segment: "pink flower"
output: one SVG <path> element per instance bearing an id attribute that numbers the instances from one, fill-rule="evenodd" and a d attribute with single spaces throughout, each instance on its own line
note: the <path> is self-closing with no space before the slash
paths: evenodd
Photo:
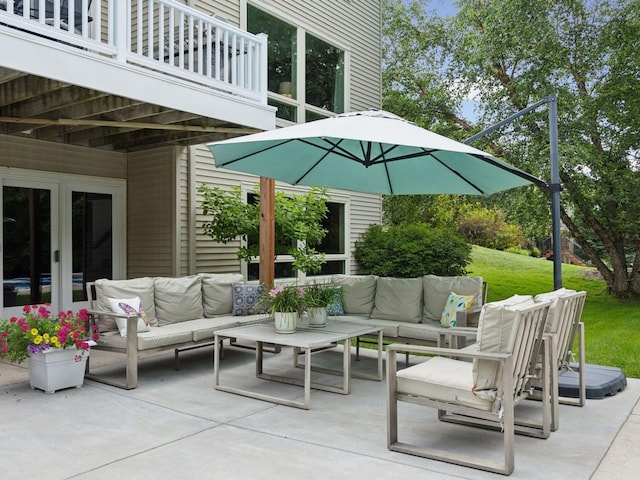
<path id="1" fill-rule="evenodd" d="M 274 297 L 275 297 L 280 293 L 284 291 L 284 286 L 280 285 L 279 285 L 270 290 L 269 292 L 269 296 L 273 298 Z"/>

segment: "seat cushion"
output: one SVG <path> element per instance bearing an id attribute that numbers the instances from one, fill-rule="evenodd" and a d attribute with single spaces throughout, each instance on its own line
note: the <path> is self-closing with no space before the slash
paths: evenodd
<path id="1" fill-rule="evenodd" d="M 173 278 L 171 277 L 158 277 L 154 278 L 155 301 L 156 309 L 156 316 L 161 327 L 168 324 L 201 318 L 203 317 L 202 294 L 201 280 L 198 275 Z"/>
<path id="2" fill-rule="evenodd" d="M 472 363 L 443 357 L 436 357 L 426 361 L 398 371 L 397 376 L 397 392 L 419 396 L 441 401 L 457 403 L 487 411 L 491 410 L 494 402 L 477 396 L 473 392 L 473 384 Z"/>
<path id="3" fill-rule="evenodd" d="M 384 337 L 389 338 L 396 338 L 398 335 L 398 322 L 389 320 L 374 318 L 375 317 L 370 318 L 365 315 L 346 315 L 344 316 L 336 317 L 335 321 L 338 322 L 343 322 L 342 321 L 364 325 L 369 326 L 382 327 Z M 329 319 L 329 323 L 334 320 Z"/>
<path id="4" fill-rule="evenodd" d="M 368 315 L 373 311 L 376 289 L 376 283 L 377 277 L 373 275 L 332 275 L 332 284 L 342 286 L 342 300 L 344 311 L 346 315 Z"/>
<path id="5" fill-rule="evenodd" d="M 424 342 L 431 342 L 436 344 L 438 340 L 439 331 L 441 328 L 437 322 L 424 322 L 419 324 L 400 324 L 398 328 L 398 336 L 406 338 L 415 339 Z"/>
<path id="6" fill-rule="evenodd" d="M 189 322 L 181 322 L 170 324 L 160 327 L 153 327 L 147 332 L 142 332 L 138 334 L 137 341 L 137 349 L 141 351 L 159 347 L 164 347 L 176 345 L 192 343 L 193 334 L 190 328 L 185 324 Z M 126 344 L 127 338 L 120 336 L 119 332 L 108 332 L 100 337 L 98 341 L 98 346 L 106 346 L 114 348 L 126 348 Z"/>
<path id="7" fill-rule="evenodd" d="M 371 315 L 376 318 L 388 320 L 394 320 L 403 322 L 418 323 L 422 320 L 422 305 L 423 289 L 422 278 L 401 278 L 379 277 L 377 281 L 375 295 L 374 307 Z"/>

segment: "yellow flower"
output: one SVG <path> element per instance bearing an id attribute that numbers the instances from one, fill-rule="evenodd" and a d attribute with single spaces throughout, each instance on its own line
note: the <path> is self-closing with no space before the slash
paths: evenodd
<path id="1" fill-rule="evenodd" d="M 54 344 L 54 346 L 58 348 L 62 347 L 61 346 L 61 343 L 57 341 L 52 343 Z"/>
<path id="2" fill-rule="evenodd" d="M 58 337 L 54 335 L 54 336 L 51 337 L 50 341 L 51 341 L 50 343 L 56 344 L 57 347 L 59 345 L 59 341 Z"/>
<path id="3" fill-rule="evenodd" d="M 32 328 L 30 332 L 32 336 L 34 336 L 38 335 L 38 329 L 36 328 Z"/>
<path id="4" fill-rule="evenodd" d="M 38 335 L 38 337 L 37 335 L 33 341 L 34 344 L 38 345 L 42 342 L 43 338 L 42 336 Z"/>
<path id="5" fill-rule="evenodd" d="M 48 341 L 50 337 L 48 333 L 45 333 L 42 335 L 44 340 L 47 341 Z"/>

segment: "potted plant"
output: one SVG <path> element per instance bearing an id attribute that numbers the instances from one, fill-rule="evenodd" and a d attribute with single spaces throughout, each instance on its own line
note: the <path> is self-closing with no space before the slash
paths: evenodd
<path id="1" fill-rule="evenodd" d="M 275 318 L 275 331 L 278 333 L 294 333 L 296 330 L 297 319 L 302 310 L 305 296 L 305 291 L 302 287 L 278 285 L 265 292 L 262 302 L 269 312 Z"/>
<path id="2" fill-rule="evenodd" d="M 329 284 L 308 284 L 305 288 L 304 304 L 308 315 L 310 327 L 322 327 L 326 326 L 327 316 L 327 307 L 333 303 L 341 299 L 341 289 Z"/>
<path id="3" fill-rule="evenodd" d="M 96 326 L 89 326 L 87 309 L 83 309 L 75 314 L 71 311 L 61 312 L 52 317 L 48 303 L 42 306 L 28 305 L 23 307 L 23 316 L 0 321 L 0 357 L 15 363 L 20 363 L 29 358 L 29 373 L 31 387 L 43 390 L 47 393 L 52 393 L 61 388 L 78 387 L 83 384 L 85 366 L 90 347 L 100 337 Z"/>

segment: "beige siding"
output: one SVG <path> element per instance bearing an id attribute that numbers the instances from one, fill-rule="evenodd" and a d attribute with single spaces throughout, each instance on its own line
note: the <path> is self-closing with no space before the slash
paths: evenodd
<path id="1" fill-rule="evenodd" d="M 64 173 L 112 178 L 126 178 L 126 158 L 124 154 L 51 142 L 41 141 L 13 136 L 0 135 L 0 166 Z"/>
<path id="2" fill-rule="evenodd" d="M 128 268 L 127 276 L 130 278 L 144 276 L 177 276 L 174 265 L 175 249 L 176 181 L 175 168 L 176 152 L 174 148 L 158 149 L 129 154 L 128 167 L 128 186 L 127 195 L 128 199 L 127 218 Z"/>

